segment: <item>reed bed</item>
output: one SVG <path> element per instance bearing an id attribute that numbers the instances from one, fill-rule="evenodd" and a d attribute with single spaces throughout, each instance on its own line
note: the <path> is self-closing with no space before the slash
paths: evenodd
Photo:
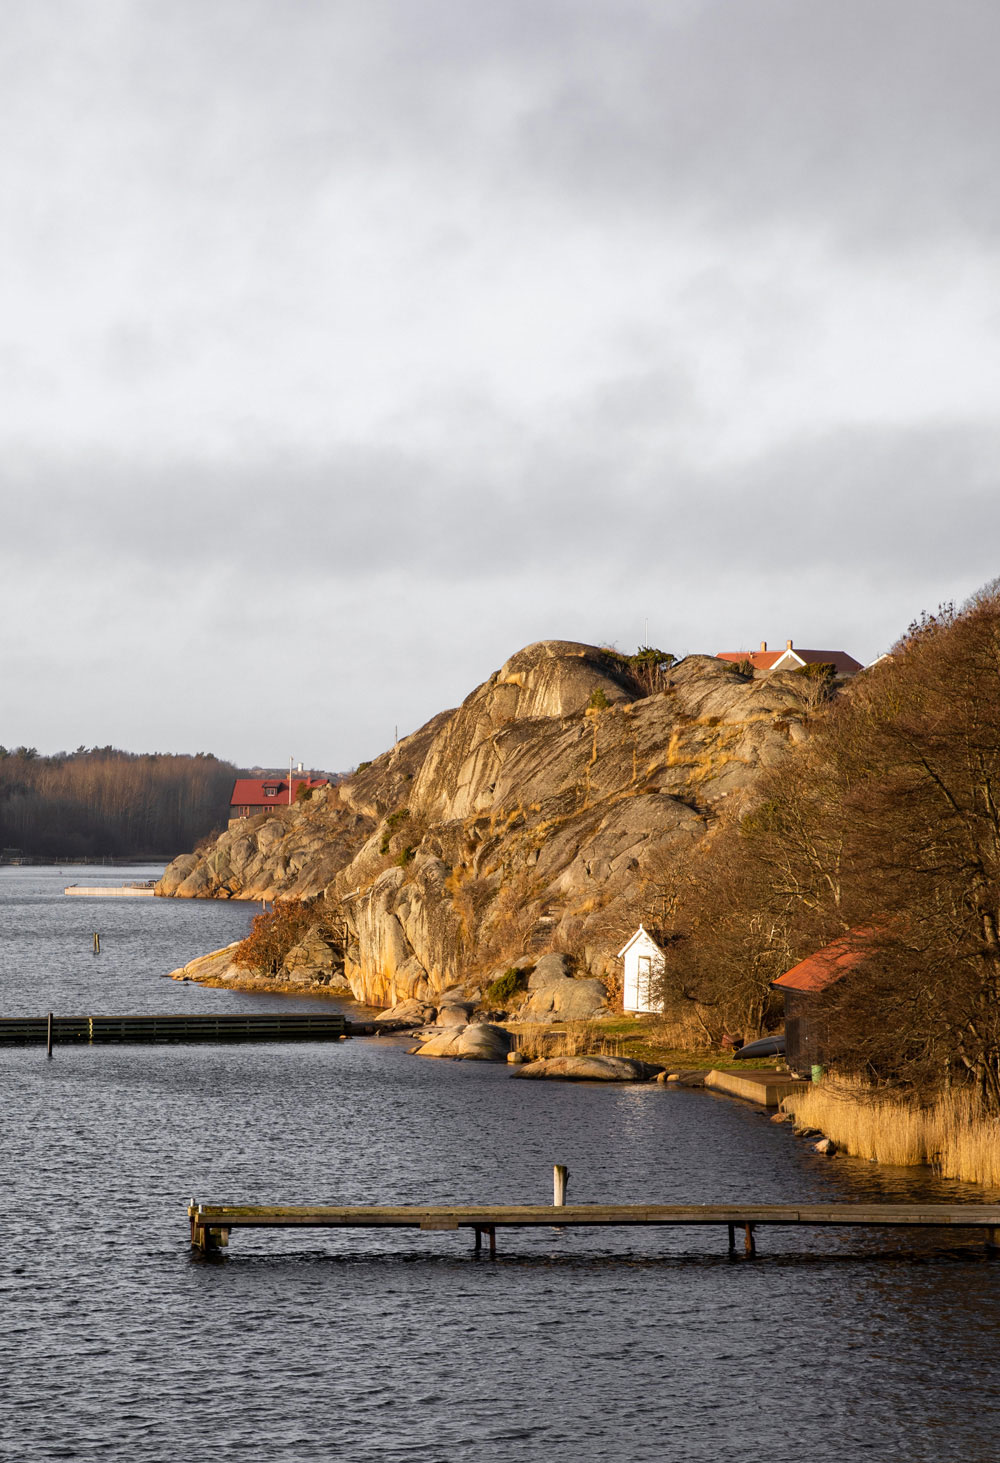
<path id="1" fill-rule="evenodd" d="M 925 1163 L 944 1176 L 1000 1189 L 1000 1120 L 986 1111 L 977 1094 L 960 1090 L 943 1093 L 933 1102 L 921 1107 L 908 1103 L 855 1081 L 828 1079 L 806 1091 L 790 1094 L 781 1104 L 800 1123 L 820 1130 L 848 1153 L 884 1164 L 906 1166 Z"/>
<path id="2" fill-rule="evenodd" d="M 568 1024 L 564 1030 L 552 1030 L 551 1028 L 512 1030 L 514 1049 L 529 1059 L 560 1056 L 600 1055 L 623 1056 L 623 1045 L 621 1041 L 602 1036 L 584 1023 Z"/>

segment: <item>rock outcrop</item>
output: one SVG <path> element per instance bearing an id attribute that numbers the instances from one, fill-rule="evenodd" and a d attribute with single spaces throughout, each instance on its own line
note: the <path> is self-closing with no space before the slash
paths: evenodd
<path id="1" fill-rule="evenodd" d="M 449 987 L 481 992 L 489 973 L 516 963 L 535 967 L 526 996 L 531 1019 L 576 1019 L 597 1009 L 621 937 L 645 914 L 658 878 L 702 836 L 726 799 L 746 793 L 762 769 L 789 757 L 806 734 L 815 685 L 792 672 L 754 679 L 733 664 L 695 655 L 674 666 L 656 694 L 644 694 L 620 655 L 570 642 L 544 642 L 520 651 L 454 710 L 440 715 L 338 786 L 315 792 L 307 802 L 237 821 L 207 851 L 182 856 L 167 868 L 156 892 L 170 896 L 311 900 L 322 894 L 341 924 L 340 942 L 313 952 L 317 960 L 343 961 L 343 978 L 359 1000 L 382 1007 L 406 1000 L 437 1008 Z M 557 974 L 540 959 L 548 951 L 570 957 Z M 299 977 L 310 968 L 310 952 L 301 953 Z"/>

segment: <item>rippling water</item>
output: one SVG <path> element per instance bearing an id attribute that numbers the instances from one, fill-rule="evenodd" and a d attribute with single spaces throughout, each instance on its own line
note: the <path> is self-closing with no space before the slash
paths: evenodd
<path id="1" fill-rule="evenodd" d="M 1000 1326 L 1000 1268 L 977 1243 L 867 1232 L 762 1230 L 757 1260 L 727 1256 L 725 1230 L 499 1232 L 497 1262 L 473 1258 L 468 1233 L 235 1231 L 227 1257 L 195 1257 L 187 1246 L 187 1198 L 220 1202 L 548 1202 L 553 1161 L 569 1164 L 571 1200 L 689 1202 L 983 1196 L 925 1175 L 818 1157 L 752 1107 L 700 1092 L 511 1082 L 506 1067 L 410 1059 L 402 1042 L 361 1039 L 339 1044 L 61 1048 L 0 1051 L 5 1235 L 0 1260 L 2 1442 L 12 1459 L 243 1460 L 426 1460 L 430 1463 L 701 1460 L 994 1460 L 998 1456 L 995 1346 Z M 93 903 L 60 896 L 71 876 L 31 869 L 0 871 L 0 1006 L 5 1014 L 231 1009 L 282 1001 L 165 982 L 162 973 L 245 932 L 253 910 L 241 905 L 142 900 Z M 92 930 L 102 932 L 102 955 L 90 953 Z"/>

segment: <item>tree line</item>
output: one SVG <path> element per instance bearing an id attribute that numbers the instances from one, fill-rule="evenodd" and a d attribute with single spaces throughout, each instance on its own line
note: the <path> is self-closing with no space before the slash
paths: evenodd
<path id="1" fill-rule="evenodd" d="M 22 746 L 12 750 L 0 746 L 0 841 L 5 849 L 16 849 L 29 856 L 59 858 L 176 855 L 226 825 L 236 767 L 211 755 L 135 754 L 107 745 L 41 757 L 35 748 Z"/>
<path id="2" fill-rule="evenodd" d="M 976 1087 L 992 1112 L 1000 1113 L 1000 580 L 983 589 L 961 608 L 949 605 L 913 624 L 891 653 L 817 711 L 808 743 L 756 786 L 753 803 L 719 819 L 685 867 L 662 880 L 659 897 L 666 950 L 663 995 L 695 1003 L 715 1029 L 759 1033 L 772 1007 L 771 981 L 799 960 L 847 933 L 864 949 L 864 960 L 817 997 L 830 1065 L 882 1086 L 895 1086 L 925 1096 L 961 1082 Z"/>

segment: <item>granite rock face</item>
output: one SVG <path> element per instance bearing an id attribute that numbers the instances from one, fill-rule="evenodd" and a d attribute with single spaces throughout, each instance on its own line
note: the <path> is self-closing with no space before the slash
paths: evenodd
<path id="1" fill-rule="evenodd" d="M 531 1020 L 581 1019 L 599 1009 L 617 948 L 649 909 L 648 894 L 673 860 L 683 859 L 727 799 L 744 797 L 763 768 L 781 763 L 806 735 L 815 690 L 808 680 L 789 673 L 754 679 L 714 657 L 692 656 L 671 669 L 668 683 L 654 695 L 641 694 L 613 654 L 591 646 L 556 640 L 521 650 L 453 711 L 443 713 L 338 786 L 314 793 L 309 801 L 234 822 L 209 850 L 179 857 L 167 868 L 156 892 L 179 897 L 326 899 L 343 925 L 340 949 L 301 951 L 293 965 L 303 980 L 315 956 L 318 971 L 343 958 L 343 978 L 360 1001 L 384 1007 L 408 1000 L 438 1008 L 444 992 L 458 986 L 473 998 L 494 972 L 518 963 L 535 966 L 526 1002 Z M 539 960 L 550 951 L 569 957 L 558 969 Z"/>

